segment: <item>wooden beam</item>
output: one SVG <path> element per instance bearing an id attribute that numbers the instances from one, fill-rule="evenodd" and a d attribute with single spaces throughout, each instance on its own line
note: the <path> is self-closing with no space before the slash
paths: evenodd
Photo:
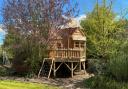
<path id="1" fill-rule="evenodd" d="M 73 77 L 73 62 L 71 62 L 71 77 Z"/>
<path id="2" fill-rule="evenodd" d="M 44 58 L 40 69 L 38 75 L 38 79 L 40 77 L 41 71 L 42 71 L 45 60 Z"/>
<path id="3" fill-rule="evenodd" d="M 85 61 L 83 62 L 82 63 L 84 71 L 85 75 L 86 74 L 85 65 Z"/>
<path id="4" fill-rule="evenodd" d="M 79 71 L 81 71 L 81 60 L 79 63 Z"/>
<path id="5" fill-rule="evenodd" d="M 63 62 L 56 68 L 56 72 L 58 70 L 63 63 Z"/>
<path id="6" fill-rule="evenodd" d="M 49 79 L 50 77 L 53 64 L 53 59 L 52 61 L 49 72 L 48 77 Z"/>
<path id="7" fill-rule="evenodd" d="M 56 64 L 55 63 L 57 62 L 52 63 L 54 64 L 53 67 L 54 77 L 56 77 Z"/>
<path id="8" fill-rule="evenodd" d="M 78 62 L 75 67 L 72 69 L 75 70 L 76 68 L 79 64 Z"/>
<path id="9" fill-rule="evenodd" d="M 67 65 L 64 61 L 64 63 L 69 69 L 71 72 L 71 67 L 70 69 L 69 65 Z"/>

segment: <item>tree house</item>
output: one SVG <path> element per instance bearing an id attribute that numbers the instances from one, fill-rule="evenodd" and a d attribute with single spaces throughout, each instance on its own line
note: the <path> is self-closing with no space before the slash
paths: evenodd
<path id="1" fill-rule="evenodd" d="M 48 76 L 49 79 L 52 69 L 53 71 L 54 76 L 56 76 L 56 74 L 57 70 L 61 67 L 62 63 L 63 65 L 64 63 L 71 72 L 71 77 L 73 77 L 73 73 L 75 69 L 79 67 L 79 70 L 81 70 L 81 65 L 85 72 L 86 51 L 86 37 L 81 28 L 77 23 L 76 21 L 72 20 L 69 24 L 63 27 L 55 33 L 52 34 L 53 37 L 54 35 L 54 37 L 50 39 L 50 45 L 48 51 L 48 57 L 46 58 L 44 58 L 42 66 L 39 72 L 38 76 L 40 76 L 40 74 L 44 64 L 44 62 L 48 61 L 52 61 L 51 62 L 50 68 Z M 57 62 L 61 62 L 60 63 L 57 67 L 56 64 Z"/>

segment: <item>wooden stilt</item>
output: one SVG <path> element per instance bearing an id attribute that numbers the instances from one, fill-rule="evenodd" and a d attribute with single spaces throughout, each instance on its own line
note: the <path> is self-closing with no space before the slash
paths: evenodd
<path id="1" fill-rule="evenodd" d="M 79 67 L 79 71 L 81 71 L 81 62 L 80 60 Z"/>
<path id="2" fill-rule="evenodd" d="M 74 67 L 73 70 L 75 70 L 79 64 L 78 62 Z"/>
<path id="3" fill-rule="evenodd" d="M 86 74 L 85 65 L 85 61 L 83 62 L 82 63 L 84 71 L 85 75 Z"/>
<path id="4" fill-rule="evenodd" d="M 54 62 L 53 70 L 54 74 L 54 77 L 56 77 L 56 64 L 55 63 L 57 62 Z"/>
<path id="5" fill-rule="evenodd" d="M 64 62 L 64 63 L 71 72 L 71 69 L 69 65 Z"/>
<path id="6" fill-rule="evenodd" d="M 71 77 L 73 77 L 73 69 L 74 71 L 73 66 L 73 62 L 71 62 Z"/>
<path id="7" fill-rule="evenodd" d="M 38 79 L 40 77 L 41 71 L 42 71 L 45 60 L 45 58 L 42 63 L 41 67 L 38 74 Z"/>
<path id="8" fill-rule="evenodd" d="M 49 72 L 48 77 L 49 78 L 50 78 L 51 72 L 53 65 L 53 59 L 52 61 Z"/>
<path id="9" fill-rule="evenodd" d="M 56 71 L 60 68 L 63 63 L 63 61 L 56 69 Z"/>

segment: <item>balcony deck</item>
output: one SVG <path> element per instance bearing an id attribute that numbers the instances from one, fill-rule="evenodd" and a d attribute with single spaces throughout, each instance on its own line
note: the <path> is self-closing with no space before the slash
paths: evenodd
<path id="1" fill-rule="evenodd" d="M 81 61 L 85 61 L 86 57 L 86 51 L 82 49 L 58 49 L 54 50 L 49 50 L 50 53 L 49 58 L 52 59 L 57 62 L 57 61 L 60 62 L 64 61 L 65 62 L 71 62 L 69 61 L 74 62 L 72 61 L 76 62 Z"/>
<path id="2" fill-rule="evenodd" d="M 46 65 L 43 63 L 47 62 L 50 64 L 50 68 L 49 70 L 48 77 L 49 79 L 52 69 L 53 71 L 54 78 L 56 75 L 56 73 L 58 69 L 62 66 L 62 64 L 66 65 L 67 67 L 71 72 L 71 77 L 73 77 L 73 73 L 76 68 L 79 67 L 79 70 L 81 70 L 81 67 L 82 65 L 85 72 L 83 73 L 86 73 L 85 68 L 86 55 L 86 51 L 83 49 L 54 49 L 54 50 L 52 49 L 50 50 L 49 51 L 49 56 L 48 58 L 44 58 L 43 62 L 42 61 L 42 65 L 38 74 L 38 78 L 39 77 L 44 65 Z M 59 62 L 61 63 L 57 66 L 56 63 Z"/>

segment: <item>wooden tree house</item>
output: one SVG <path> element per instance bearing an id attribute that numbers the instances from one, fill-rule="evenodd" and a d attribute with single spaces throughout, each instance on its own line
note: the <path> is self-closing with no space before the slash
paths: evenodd
<path id="1" fill-rule="evenodd" d="M 71 72 L 71 77 L 73 77 L 73 73 L 75 69 L 79 67 L 79 70 L 81 70 L 81 66 L 83 66 L 84 72 L 85 70 L 86 52 L 86 37 L 83 32 L 81 28 L 76 22 L 77 21 L 72 20 L 69 24 L 63 27 L 57 32 L 52 34 L 53 35 L 57 36 L 55 37 L 50 39 L 50 44 L 52 45 L 51 48 L 48 49 L 48 58 L 44 58 L 42 66 L 39 72 L 38 77 L 39 77 L 44 64 L 44 62 L 48 61 L 52 61 L 51 62 L 50 68 L 48 76 L 49 79 L 52 69 L 53 71 L 53 75 L 56 76 L 56 74 L 57 70 L 61 67 L 62 63 L 63 65 L 64 63 Z M 57 61 L 58 62 L 60 62 L 59 66 L 56 66 Z"/>

